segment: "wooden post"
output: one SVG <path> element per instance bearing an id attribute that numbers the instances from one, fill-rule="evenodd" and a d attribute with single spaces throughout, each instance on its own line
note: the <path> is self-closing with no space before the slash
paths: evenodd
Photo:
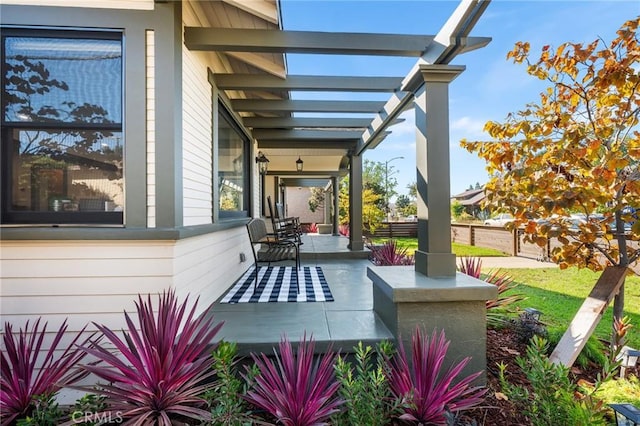
<path id="1" fill-rule="evenodd" d="M 605 269 L 596 283 L 590 294 L 585 300 L 565 333 L 551 355 L 550 360 L 556 364 L 560 364 L 571 367 L 589 338 L 592 334 L 614 296 L 617 294 L 625 280 L 628 268 L 620 266 L 610 266 Z"/>

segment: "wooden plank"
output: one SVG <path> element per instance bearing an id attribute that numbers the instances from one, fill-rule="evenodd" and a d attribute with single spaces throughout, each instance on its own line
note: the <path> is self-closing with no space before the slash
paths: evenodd
<path id="1" fill-rule="evenodd" d="M 613 298 L 618 292 L 624 282 L 628 269 L 629 268 L 617 266 L 606 267 L 589 295 L 586 299 L 573 319 L 569 327 L 554 350 L 550 357 L 551 361 L 556 364 L 560 364 L 571 367 L 601 319 L 606 309 Z"/>

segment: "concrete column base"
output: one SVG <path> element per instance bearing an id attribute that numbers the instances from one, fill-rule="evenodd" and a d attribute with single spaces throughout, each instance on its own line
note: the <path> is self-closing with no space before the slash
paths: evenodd
<path id="1" fill-rule="evenodd" d="M 333 229 L 333 225 L 331 224 L 317 224 L 318 235 L 319 234 L 331 234 Z"/>
<path id="2" fill-rule="evenodd" d="M 476 383 L 480 385 L 486 385 L 486 314 L 485 301 L 497 297 L 497 288 L 485 282 L 460 273 L 452 277 L 437 278 L 429 277 L 417 272 L 410 266 L 390 266 L 382 267 L 374 266 L 368 268 L 367 275 L 373 283 L 374 310 L 379 316 L 398 341 L 402 341 L 406 349 L 410 348 L 412 335 L 417 325 L 421 326 L 430 335 L 434 329 L 444 329 L 447 339 L 451 341 L 445 362 L 445 368 L 467 357 L 472 358 L 463 371 L 461 377 L 480 371 L 484 371 Z"/>
<path id="3" fill-rule="evenodd" d="M 456 256 L 452 253 L 430 253 L 418 250 L 415 251 L 415 270 L 424 275 L 431 277 L 451 277 L 456 275 Z"/>

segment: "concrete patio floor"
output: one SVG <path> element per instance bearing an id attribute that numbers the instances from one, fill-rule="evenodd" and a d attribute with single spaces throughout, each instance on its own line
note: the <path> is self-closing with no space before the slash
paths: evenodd
<path id="1" fill-rule="evenodd" d="M 303 244 L 301 248 L 301 266 L 321 266 L 334 298 L 333 302 L 214 304 L 209 311 L 217 321 L 226 322 L 217 337 L 238 343 L 239 354 L 245 355 L 252 351 L 271 352 L 284 334 L 293 342 L 299 341 L 304 334 L 312 335 L 316 343 L 316 350 L 321 353 L 331 342 L 335 351 L 350 352 L 359 341 L 373 345 L 381 340 L 394 338 L 392 334 L 373 311 L 372 281 L 366 277 L 366 268 L 372 264 L 367 258 L 367 252 L 352 252 L 347 249 L 348 238 L 328 235 L 303 235 Z"/>

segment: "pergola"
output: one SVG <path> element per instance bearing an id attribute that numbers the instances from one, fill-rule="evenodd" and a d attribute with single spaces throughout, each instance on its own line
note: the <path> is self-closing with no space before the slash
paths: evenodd
<path id="1" fill-rule="evenodd" d="M 376 147 L 389 133 L 390 126 L 399 122 L 399 114 L 411 108 L 415 108 L 419 247 L 416 253 L 416 270 L 428 276 L 455 276 L 455 256 L 451 253 L 449 199 L 450 195 L 448 85 L 465 67 L 449 65 L 457 55 L 486 46 L 491 38 L 468 36 L 488 4 L 489 0 L 463 0 L 436 35 L 412 35 L 287 31 L 282 29 L 278 2 L 274 0 L 243 1 L 225 0 L 221 2 L 195 2 L 202 13 L 201 26 L 185 27 L 184 42 L 187 49 L 214 52 L 229 72 L 211 75 L 225 102 L 239 115 L 257 143 L 257 148 L 270 159 L 268 175 L 274 177 L 274 182 L 301 186 L 331 181 L 336 213 L 337 205 L 338 177 L 348 173 L 350 186 L 350 249 L 362 250 L 362 156 L 365 151 Z M 285 53 L 300 53 L 324 55 L 375 55 L 419 58 L 405 77 L 366 77 L 327 75 L 287 75 Z M 344 92 L 352 95 L 364 92 L 390 93 L 387 102 L 356 100 L 293 100 L 289 93 L 293 92 Z M 304 159 L 304 170 L 300 172 L 295 169 L 296 158 Z M 300 113 L 326 113 L 327 117 L 301 117 Z M 228 22 L 221 22 L 219 16 L 234 15 Z M 365 118 L 353 117 L 354 113 L 369 115 Z M 333 223 L 337 230 L 337 213 Z"/>

